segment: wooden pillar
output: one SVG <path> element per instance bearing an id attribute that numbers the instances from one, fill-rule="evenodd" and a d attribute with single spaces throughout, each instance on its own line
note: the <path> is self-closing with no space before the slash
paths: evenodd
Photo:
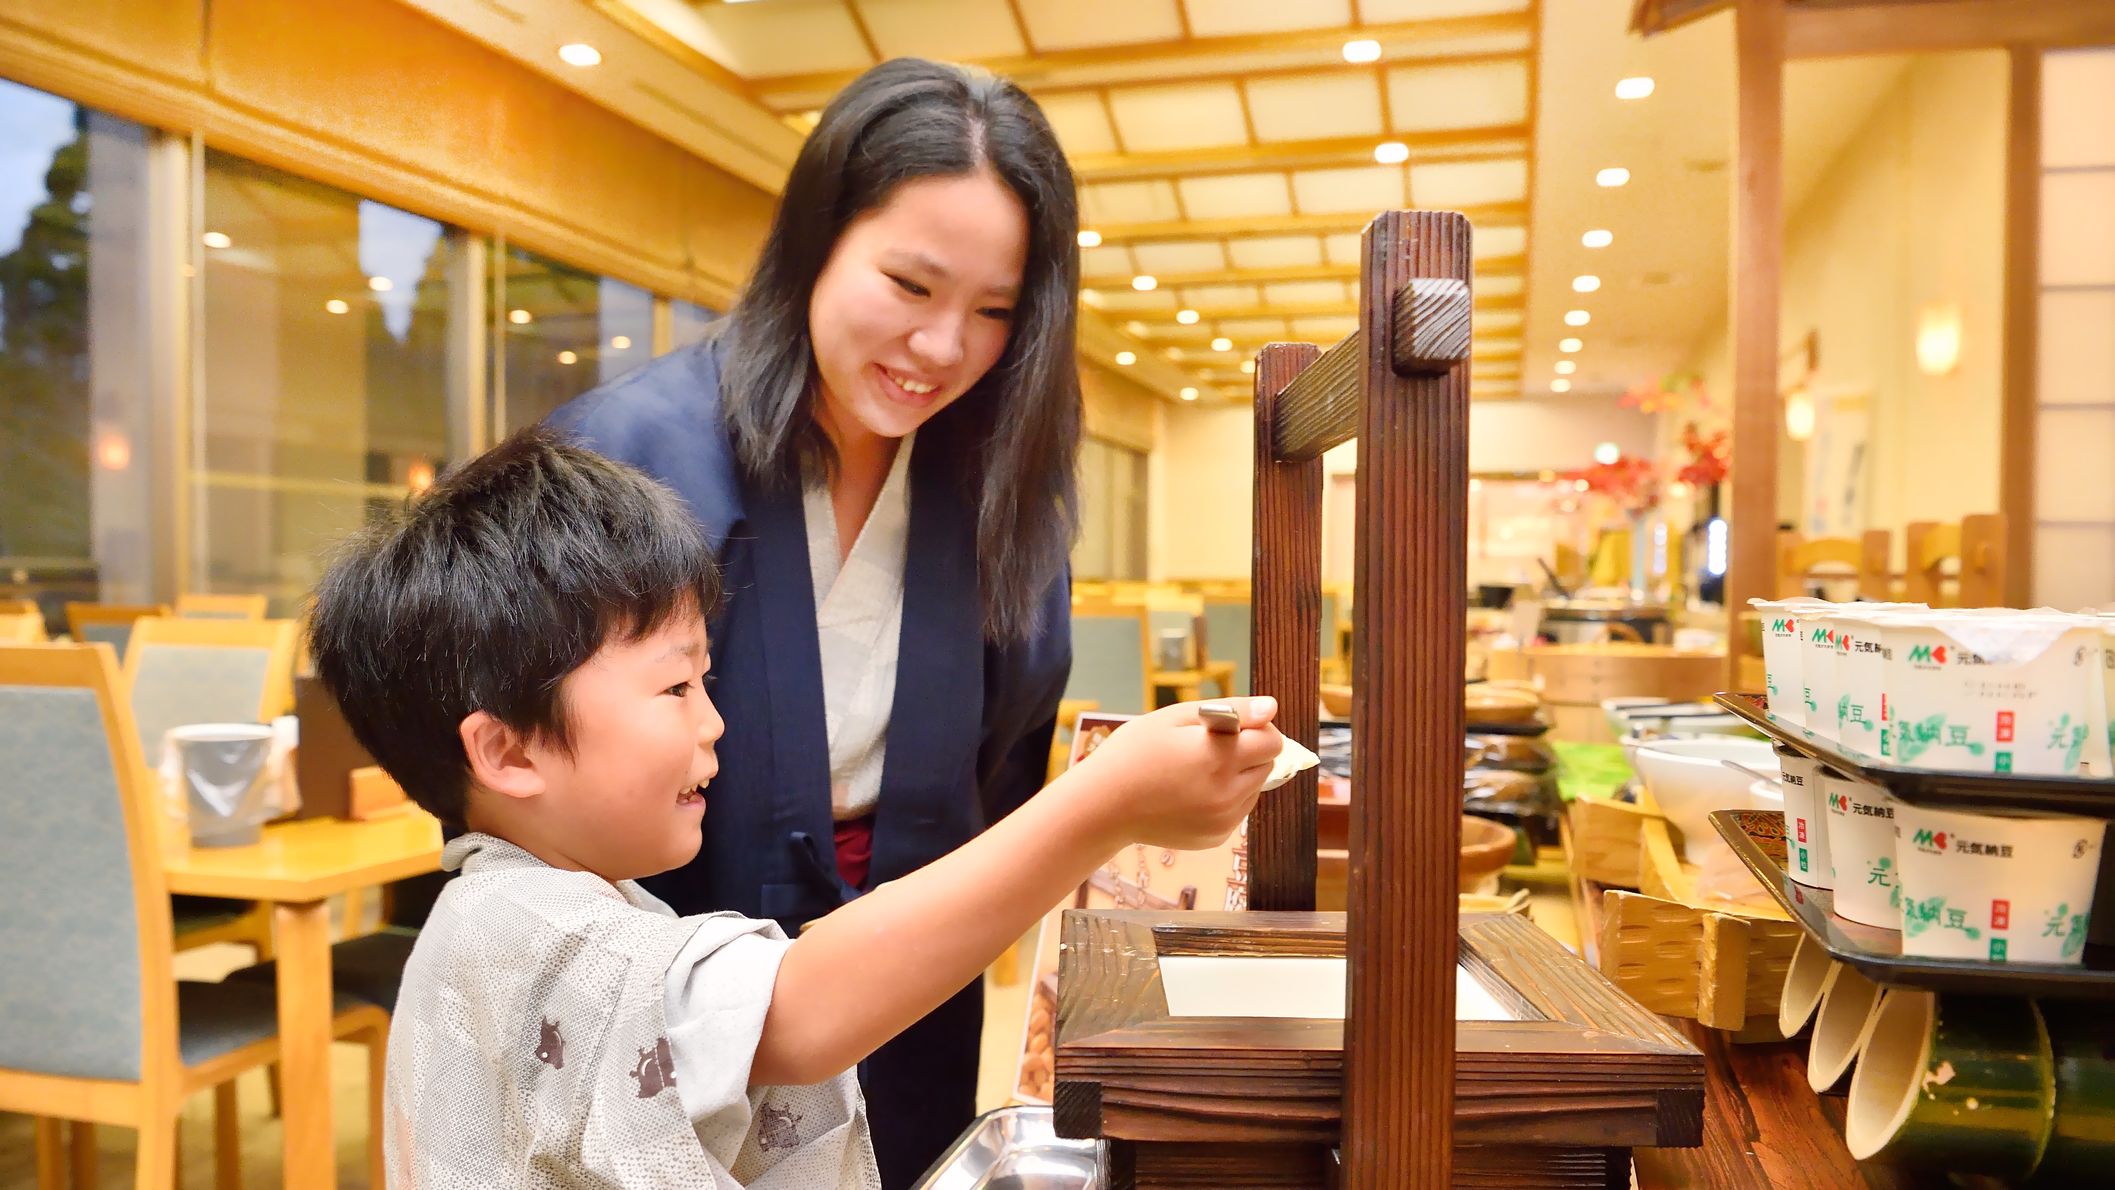
<path id="1" fill-rule="evenodd" d="M 1456 875 L 1458 864 L 1466 548 L 1470 226 L 1460 213 L 1386 213 L 1367 227 L 1363 243 L 1357 441 L 1353 747 L 1342 1153 L 1349 1187 L 1446 1187 L 1452 1185 L 1452 1104 L 1455 1058 Z"/>
<path id="2" fill-rule="evenodd" d="M 1779 325 L 1783 238 L 1782 159 L 1783 74 L 1786 30 L 1785 0 L 1737 0 L 1735 11 L 1736 89 L 1736 140 L 1732 224 L 1731 299 L 1732 305 L 1733 407 L 1730 457 L 1729 568 L 1724 592 L 1731 631 L 1739 639 L 1739 618 L 1749 599 L 1773 595 L 1777 515 L 1777 478 L 1780 407 L 1778 388 Z M 1728 648 L 1727 689 L 1737 688 L 1740 649 Z"/>
<path id="3" fill-rule="evenodd" d="M 2042 47 L 2011 46 L 2004 253 L 2003 370 L 2001 417 L 1999 511 L 2007 521 L 2003 601 L 2013 607 L 2029 607 L 2033 601 L 2036 430 L 2038 417 L 2040 204 L 2042 183 L 2041 138 Z"/>
<path id="4" fill-rule="evenodd" d="M 1281 461 L 1273 428 L 1279 397 L 1288 384 L 1319 356 L 1320 349 L 1312 344 L 1273 343 L 1261 350 L 1255 371 L 1254 534 L 1251 593 L 1252 691 L 1279 699 L 1279 730 L 1312 749 L 1318 744 L 1319 632 L 1324 462 L 1321 456 Z M 1317 861 L 1317 772 L 1310 770 L 1261 800 L 1250 817 L 1247 836 L 1250 909 L 1313 911 Z"/>

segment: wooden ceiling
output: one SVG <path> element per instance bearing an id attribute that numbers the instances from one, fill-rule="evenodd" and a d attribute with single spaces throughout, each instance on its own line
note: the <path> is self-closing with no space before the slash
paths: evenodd
<path id="1" fill-rule="evenodd" d="M 599 0 L 598 6 L 804 131 L 831 94 L 875 62 L 906 55 L 974 63 L 1010 77 L 1034 94 L 1055 127 L 1079 178 L 1083 228 L 1100 242 L 1082 249 L 1084 316 L 1115 331 L 1083 335 L 1120 360 L 1128 349 L 1150 388 L 1197 388 L 1203 399 L 1249 400 L 1252 386 L 1240 367 L 1261 342 L 1288 339 L 1332 343 L 1354 329 L 1359 231 L 1375 211 L 1409 206 L 1467 210 L 1476 228 L 1477 345 L 1471 389 L 1479 398 L 1518 396 L 1535 113 L 1539 0 Z M 1378 42 L 1377 61 L 1348 62 L 1347 42 Z M 1385 143 L 1401 160 L 1382 165 L 1375 151 Z"/>

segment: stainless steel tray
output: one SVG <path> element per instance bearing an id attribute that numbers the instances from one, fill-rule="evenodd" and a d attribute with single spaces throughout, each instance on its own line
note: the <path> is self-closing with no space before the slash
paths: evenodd
<path id="1" fill-rule="evenodd" d="M 917 1183 L 917 1190 L 1103 1190 L 1101 1142 L 1058 1138 L 1055 1134 L 1051 1108 L 1039 1106 L 1009 1106 L 981 1115 Z"/>

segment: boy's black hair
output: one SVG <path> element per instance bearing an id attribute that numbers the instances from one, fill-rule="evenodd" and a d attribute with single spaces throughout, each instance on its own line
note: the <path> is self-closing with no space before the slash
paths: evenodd
<path id="1" fill-rule="evenodd" d="M 569 746 L 560 682 L 612 639 L 637 640 L 693 608 L 709 618 L 720 599 L 719 567 L 693 515 L 678 495 L 642 473 L 569 442 L 559 431 L 535 425 L 461 466 L 348 544 L 318 585 L 310 626 L 316 671 L 339 701 L 355 736 L 415 802 L 448 824 L 462 826 L 472 773 L 458 731 L 462 720 L 479 709 L 521 732 Z"/>

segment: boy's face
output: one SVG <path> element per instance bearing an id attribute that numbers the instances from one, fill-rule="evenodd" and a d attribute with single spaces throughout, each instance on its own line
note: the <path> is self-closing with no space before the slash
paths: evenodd
<path id="1" fill-rule="evenodd" d="M 718 771 L 714 748 L 725 724 L 703 689 L 703 677 L 710 665 L 703 618 L 691 613 L 674 617 L 659 630 L 636 641 L 612 640 L 564 680 L 561 691 L 571 738 L 571 756 L 544 740 L 532 745 L 545 786 L 541 816 L 552 843 L 577 865 L 613 881 L 654 875 L 690 862 L 700 846 L 705 786 Z"/>

